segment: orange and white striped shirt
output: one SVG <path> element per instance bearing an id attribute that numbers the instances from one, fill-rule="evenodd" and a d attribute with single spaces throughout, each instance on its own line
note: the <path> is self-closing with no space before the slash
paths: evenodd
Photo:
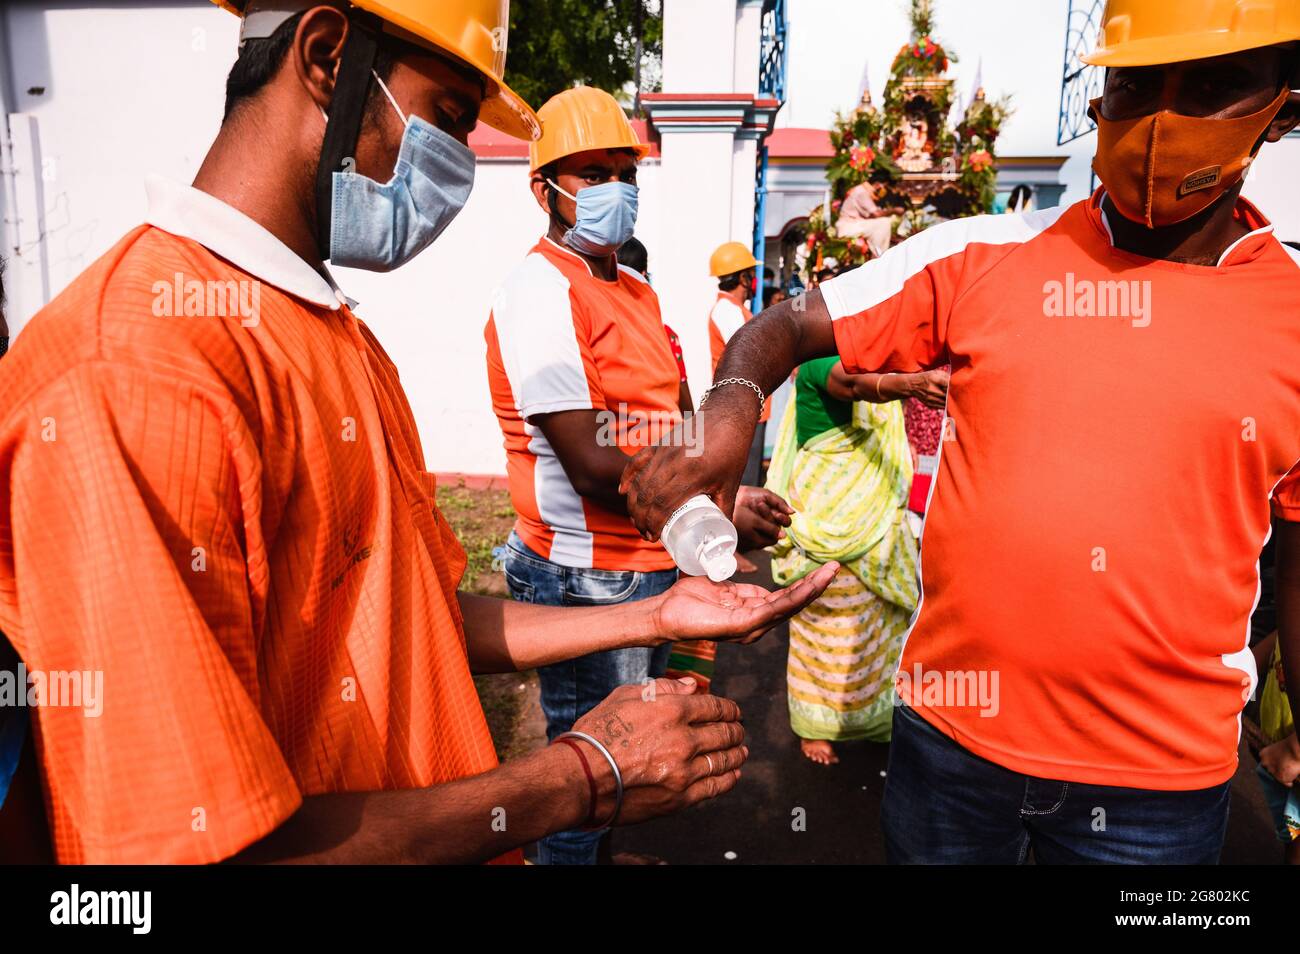
<path id="1" fill-rule="evenodd" d="M 533 419 L 539 415 L 571 410 L 595 410 L 601 413 L 601 433 L 630 456 L 680 423 L 680 376 L 661 318 L 657 295 L 639 273 L 620 265 L 613 282 L 595 276 L 584 259 L 544 236 L 495 293 L 486 329 L 488 378 L 494 407 L 505 439 L 509 486 L 517 516 L 516 531 L 526 545 L 552 561 L 569 567 L 646 571 L 667 569 L 675 565 L 660 543 L 643 541 L 629 518 L 580 495 L 571 484 L 556 453 Z"/>

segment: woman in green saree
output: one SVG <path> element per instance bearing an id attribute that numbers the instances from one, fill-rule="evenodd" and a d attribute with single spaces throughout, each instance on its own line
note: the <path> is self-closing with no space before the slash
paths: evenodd
<path id="1" fill-rule="evenodd" d="M 838 762 L 831 742 L 851 739 L 890 740 L 894 679 L 903 640 L 918 599 L 917 542 L 905 518 L 913 468 L 900 399 L 916 396 L 930 406 L 942 407 L 946 399 L 948 372 L 848 375 L 836 357 L 807 362 L 798 369 L 793 400 L 786 406 L 766 487 L 787 499 L 796 511 L 784 538 L 771 549 L 774 581 L 784 586 L 834 559 L 842 568 L 822 597 L 791 620 L 786 684 L 791 725 L 807 757 L 823 765 Z"/>

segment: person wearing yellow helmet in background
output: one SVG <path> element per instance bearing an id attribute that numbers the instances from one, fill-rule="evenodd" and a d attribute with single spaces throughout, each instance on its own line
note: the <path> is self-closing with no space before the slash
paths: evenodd
<path id="1" fill-rule="evenodd" d="M 709 274 L 718 280 L 718 292 L 709 314 L 708 328 L 712 369 L 715 373 L 727 342 L 735 332 L 753 317 L 749 305 L 756 288 L 758 262 L 749 248 L 742 243 L 733 241 L 722 244 L 710 255 Z M 769 396 L 764 403 L 742 477 L 742 485 L 757 484 L 760 480 L 765 437 L 765 425 L 770 416 L 771 400 Z"/>
<path id="2" fill-rule="evenodd" d="M 549 224 L 537 244 L 494 293 L 486 329 L 488 382 L 505 442 L 510 491 L 518 519 L 507 543 L 505 570 L 511 594 L 517 601 L 549 605 L 618 604 L 655 599 L 678 579 L 673 560 L 660 544 L 643 540 L 629 520 L 617 485 L 628 456 L 672 430 L 691 409 L 681 406 L 680 376 L 665 333 L 657 296 L 643 275 L 617 262 L 617 251 L 633 234 L 638 209 L 637 164 L 650 148 L 639 141 L 619 103 L 607 91 L 577 86 L 557 94 L 539 109 L 543 135 L 530 144 L 530 188 Z M 617 686 L 642 683 L 665 672 L 669 645 L 595 653 L 538 669 L 549 738 L 566 732 Z M 736 518 L 744 549 L 773 543 L 787 519 L 777 497 L 756 487 L 744 493 Z M 538 859 L 549 864 L 595 864 L 602 844 L 602 832 L 571 830 L 542 839 Z"/>
<path id="3" fill-rule="evenodd" d="M 350 861 L 520 861 L 519 847 L 554 830 L 652 818 L 731 789 L 746 755 L 737 707 L 676 681 L 614 692 L 565 741 L 499 767 L 470 673 L 533 668 L 596 650 L 763 630 L 816 594 L 818 584 L 773 595 L 759 588 L 687 580 L 636 612 L 604 605 L 560 610 L 457 594 L 466 558 L 435 502 L 435 489 L 395 367 L 330 277 L 324 260 L 380 271 L 398 267 L 431 243 L 465 203 L 475 174 L 467 139 L 479 118 L 518 137 L 537 134 L 537 117 L 502 81 L 508 5 L 494 0 L 359 0 L 354 5 L 277 1 L 225 5 L 244 15 L 241 48 L 228 80 L 226 117 L 191 186 L 151 180 L 148 217 L 34 317 L 0 368 L 0 463 L 6 475 L 0 530 L 0 625 L 30 673 L 71 671 L 103 676 L 96 706 L 38 705 L 33 712 L 38 770 L 13 786 L 44 791 L 53 857 L 62 862 Z"/>
<path id="4" fill-rule="evenodd" d="M 927 509 L 921 567 L 922 596 L 902 653 L 882 821 L 888 858 L 893 862 L 1017 863 L 1032 851 L 1038 862 L 1214 862 L 1222 846 L 1245 701 L 1257 678 L 1247 643 L 1261 546 L 1277 517 L 1280 637 L 1288 685 L 1300 683 L 1300 258 L 1277 239 L 1262 212 L 1240 197 L 1243 175 L 1259 151 L 1297 127 L 1298 0 L 1109 0 L 1100 45 L 1087 61 L 1107 68 L 1103 93 L 1091 106 L 1098 123 L 1095 194 L 1068 207 L 960 219 L 932 226 L 798 300 L 775 306 L 735 333 L 717 369 L 720 387 L 698 414 L 710 438 L 702 454 L 688 460 L 668 441 L 635 457 L 624 478 L 633 521 L 653 536 L 674 507 L 697 493 L 712 493 L 724 509 L 742 470 L 757 412 L 748 382 L 768 393 L 803 361 L 838 354 L 847 373 L 906 373 L 952 365 L 944 439 Z M 1300 763 L 1274 758 L 1282 785 L 1294 783 Z"/>

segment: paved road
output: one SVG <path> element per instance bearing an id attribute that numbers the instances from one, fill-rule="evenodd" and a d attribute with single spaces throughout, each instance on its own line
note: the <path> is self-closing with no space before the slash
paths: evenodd
<path id="1" fill-rule="evenodd" d="M 803 758 L 788 722 L 784 682 L 787 639 L 784 626 L 753 646 L 720 646 L 714 691 L 737 701 L 742 707 L 751 755 L 739 785 L 729 795 L 677 816 L 618 831 L 613 850 L 652 853 L 673 864 L 771 864 L 884 863 L 884 851 L 878 823 L 889 746 L 865 742 L 838 744 L 839 765 L 820 767 Z M 1243 748 L 1241 765 L 1234 783 L 1229 828 L 1222 859 L 1225 864 L 1277 863 L 1280 854 L 1254 774 L 1254 762 Z M 749 555 L 761 566 L 759 574 L 744 579 L 771 584 L 761 553 Z M 804 809 L 806 831 L 794 831 L 791 824 L 796 809 Z"/>

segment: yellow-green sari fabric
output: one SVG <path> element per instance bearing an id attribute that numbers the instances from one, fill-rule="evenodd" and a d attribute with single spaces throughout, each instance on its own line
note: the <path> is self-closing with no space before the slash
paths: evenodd
<path id="1" fill-rule="evenodd" d="M 893 682 L 904 637 L 917 601 L 917 543 L 906 521 L 906 502 L 912 479 L 911 457 L 900 404 L 855 403 L 852 421 L 797 445 L 795 407 L 791 401 L 782 420 L 766 487 L 785 497 L 796 511 L 784 538 L 771 549 L 774 582 L 784 586 L 834 559 L 843 567 L 824 595 L 791 620 L 787 680 L 791 726 L 800 738 L 889 740 L 892 720 Z"/>

